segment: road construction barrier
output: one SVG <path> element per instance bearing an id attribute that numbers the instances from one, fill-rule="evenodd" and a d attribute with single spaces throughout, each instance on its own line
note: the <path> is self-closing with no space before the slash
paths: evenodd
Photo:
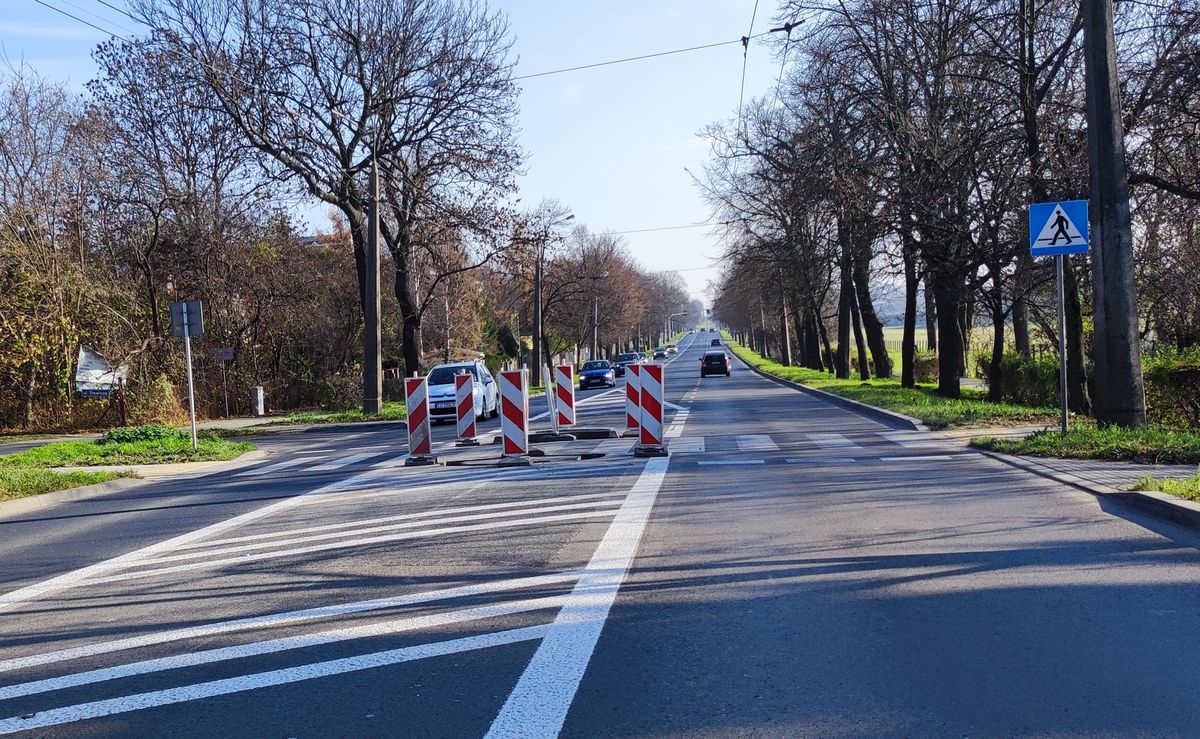
<path id="1" fill-rule="evenodd" d="M 658 455 L 667 453 L 663 430 L 663 418 L 665 378 L 665 366 L 657 364 L 643 365 L 639 373 L 640 387 L 640 432 L 639 443 L 635 452 L 642 455 Z"/>
<path id="2" fill-rule="evenodd" d="M 640 424 L 640 370 L 643 365 L 635 364 L 629 364 L 626 368 L 625 376 L 626 394 L 626 429 L 637 430 Z"/>
<path id="3" fill-rule="evenodd" d="M 455 376 L 457 423 L 458 444 L 462 446 L 477 444 L 476 435 L 477 437 L 476 417 L 474 400 L 475 378 L 469 371 Z M 483 405 L 486 407 L 486 397 Z"/>
<path id="4" fill-rule="evenodd" d="M 405 465 L 426 464 L 432 463 L 436 459 L 432 456 L 430 422 L 428 400 L 428 386 L 426 378 L 406 378 L 404 386 L 405 390 L 406 418 L 408 437 L 409 454 Z"/>
<path id="5" fill-rule="evenodd" d="M 555 386 L 558 427 L 569 427 L 574 426 L 576 421 L 575 404 L 574 365 L 564 364 L 555 366 Z"/>
<path id="6" fill-rule="evenodd" d="M 501 371 L 500 380 L 501 425 L 504 457 L 519 458 L 528 456 L 529 417 L 528 404 L 528 370 Z"/>

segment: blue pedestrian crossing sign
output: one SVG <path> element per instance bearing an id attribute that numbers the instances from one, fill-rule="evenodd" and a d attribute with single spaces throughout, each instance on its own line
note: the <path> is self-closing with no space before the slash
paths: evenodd
<path id="1" fill-rule="evenodd" d="M 1032 257 L 1087 253 L 1089 248 L 1088 235 L 1088 200 L 1083 200 L 1031 204 L 1029 208 L 1029 226 L 1030 252 Z"/>

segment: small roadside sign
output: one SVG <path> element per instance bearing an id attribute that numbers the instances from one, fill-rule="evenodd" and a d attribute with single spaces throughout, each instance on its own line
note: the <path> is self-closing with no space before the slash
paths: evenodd
<path id="1" fill-rule="evenodd" d="M 209 359 L 216 361 L 232 361 L 234 358 L 234 349 L 231 347 L 217 347 L 209 350 Z"/>
<path id="2" fill-rule="evenodd" d="M 202 303 L 198 300 L 171 303 L 170 307 L 172 336 L 176 338 L 202 338 L 204 331 Z"/>
<path id="3" fill-rule="evenodd" d="M 1083 200 L 1030 204 L 1029 209 L 1029 226 L 1030 254 L 1034 257 L 1087 253 L 1089 249 L 1088 218 L 1088 200 Z"/>

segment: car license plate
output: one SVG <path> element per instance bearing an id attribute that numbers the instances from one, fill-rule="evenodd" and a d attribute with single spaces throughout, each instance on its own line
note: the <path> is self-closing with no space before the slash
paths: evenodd
<path id="1" fill-rule="evenodd" d="M 453 408 L 453 402 L 439 402 L 431 404 L 434 410 L 442 410 L 449 409 Z"/>

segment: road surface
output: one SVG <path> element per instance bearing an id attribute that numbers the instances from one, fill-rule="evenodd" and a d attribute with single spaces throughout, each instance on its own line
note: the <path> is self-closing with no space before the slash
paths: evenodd
<path id="1" fill-rule="evenodd" d="M 486 464 L 407 468 L 398 427 L 263 437 L 271 458 L 255 465 L 0 519 L 0 731 L 40 736 L 344 737 L 349 736 L 838 736 L 1195 735 L 1200 732 L 1200 541 L 1188 531 L 1147 520 L 926 434 L 886 426 L 759 377 L 735 362 L 733 376 L 698 379 L 698 363 L 710 335 L 701 333 L 667 368 L 669 459 L 635 459 L 628 438 L 542 445 L 547 454 L 531 467 L 501 470 Z M 619 390 L 592 392 L 580 406 L 581 424 L 620 426 L 624 404 Z M 441 454 L 463 457 L 448 447 L 453 428 L 434 431 Z M 486 446 L 468 453 L 482 460 L 498 452 Z"/>

